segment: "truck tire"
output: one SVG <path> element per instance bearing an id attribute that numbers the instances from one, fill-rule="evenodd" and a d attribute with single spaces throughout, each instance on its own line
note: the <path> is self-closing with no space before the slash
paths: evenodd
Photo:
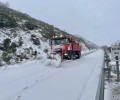
<path id="1" fill-rule="evenodd" d="M 69 51 L 68 56 L 68 60 L 73 60 L 74 56 L 73 58 L 73 51 Z"/>
<path id="2" fill-rule="evenodd" d="M 78 59 L 81 58 L 81 52 L 76 53 L 78 54 L 78 58 L 77 56 Z"/>
<path id="3" fill-rule="evenodd" d="M 71 59 L 70 52 L 69 50 L 68 53 L 67 59 L 70 60 Z"/>
<path id="4" fill-rule="evenodd" d="M 81 58 L 81 50 L 79 53 L 79 58 Z"/>

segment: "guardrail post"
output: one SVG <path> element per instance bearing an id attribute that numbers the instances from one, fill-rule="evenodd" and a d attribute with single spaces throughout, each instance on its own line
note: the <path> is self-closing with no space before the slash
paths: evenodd
<path id="1" fill-rule="evenodd" d="M 116 65 L 117 69 L 116 67 L 117 71 L 117 81 L 119 82 L 120 81 L 119 76 L 119 61 L 116 61 Z"/>
<path id="2" fill-rule="evenodd" d="M 107 71 L 108 74 L 108 81 L 110 78 L 111 77 L 111 70 L 109 65 L 109 62 L 110 62 L 110 58 L 107 53 L 105 53 L 105 63 L 106 63 L 106 67 L 104 68 L 105 73 Z M 107 68 L 106 68 L 107 67 Z"/>

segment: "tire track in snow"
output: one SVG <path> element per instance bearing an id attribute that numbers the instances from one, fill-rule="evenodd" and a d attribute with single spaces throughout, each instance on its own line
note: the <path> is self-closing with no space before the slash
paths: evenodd
<path id="1" fill-rule="evenodd" d="M 24 78 L 30 77 L 35 74 L 38 73 L 42 72 L 43 71 L 48 69 L 46 67 L 42 67 L 44 68 L 40 68 L 39 70 L 36 70 L 32 72 L 27 73 L 27 71 L 25 75 L 20 75 L 20 76 L 7 81 L 8 82 L 2 82 L 0 83 L 0 87 L 1 87 L 7 84 L 13 83 L 15 81 L 20 80 Z M 18 73 L 23 74 L 19 72 L 21 72 L 22 71 L 18 70 L 16 71 L 15 72 L 16 73 Z M 9 75 L 14 73 L 14 72 L 11 72 L 9 74 L 7 73 Z M 30 70 L 29 67 L 28 67 L 26 71 Z M 39 67 L 37 66 L 38 67 L 33 67 L 35 68 Z M 1 78 L 2 76 L 2 75 L 0 76 Z M 24 70 L 23 68 L 22 70 Z M 3 75 L 3 76 L 4 76 L 5 75 Z"/>
<path id="2" fill-rule="evenodd" d="M 22 77 L 18 79 L 14 80 L 16 82 L 12 82 L 12 81 L 7 84 L 10 84 L 10 83 L 14 86 L 18 85 L 19 84 L 17 83 L 22 84 L 24 79 L 24 81 L 28 81 L 34 78 L 30 78 L 33 77 L 35 78 L 32 83 L 28 84 L 29 85 L 25 84 L 23 88 L 23 86 L 21 87 L 20 88 L 17 92 L 9 94 L 7 98 L 6 95 L 4 99 L 4 95 L 2 100 L 13 100 L 11 99 L 17 96 L 16 100 L 17 99 L 20 99 L 21 97 L 22 96 L 18 94 L 24 93 L 23 92 L 28 90 L 38 85 L 42 82 L 46 80 L 51 77 L 52 77 L 58 73 L 62 71 L 62 69 L 60 68 L 54 68 L 57 70 L 55 70 L 52 69 L 47 71 L 46 72 L 46 68 L 44 69 L 43 67 L 43 73 L 45 74 L 39 74 L 39 72 L 38 70 L 36 74 L 35 72 L 31 74 L 30 74 L 25 77 Z M 10 85 L 9 85 L 6 87 L 6 91 L 4 88 L 0 88 L 3 89 L 3 93 L 1 94 L 4 94 L 7 90 L 7 88 L 10 88 Z M 40 79 L 35 77 L 38 76 L 40 77 Z M 50 70 L 54 70 L 53 71 L 52 71 Z M 48 72 L 48 71 L 49 71 L 49 75 Z M 9 89 L 8 91 L 10 92 Z M 28 68 L 29 70 L 29 67 Z"/>
<path id="3" fill-rule="evenodd" d="M 49 75 L 43 79 L 42 80 L 38 80 L 37 83 L 32 84 L 29 86 L 28 87 L 28 88 L 21 91 L 20 91 L 12 96 L 11 99 L 4 99 L 7 100 L 18 100 L 19 96 L 21 98 L 23 93 L 28 91 L 33 88 L 39 85 L 41 85 L 39 84 L 50 78 L 51 77 L 55 76 L 57 74 L 62 71 L 62 69 Z"/>
<path id="4" fill-rule="evenodd" d="M 53 70 L 52 68 L 50 72 L 50 70 L 46 70 L 42 71 L 45 73 L 43 74 L 44 73 L 39 73 L 32 75 L 34 76 L 29 77 L 29 80 L 27 76 L 26 78 L 19 80 L 15 81 L 12 85 L 15 86 L 19 84 L 22 84 L 24 80 L 25 82 L 25 80 L 28 81 L 34 78 L 34 80 L 32 80 L 33 82 L 29 84 L 25 84 L 23 88 L 23 85 L 21 85 L 22 87 L 21 86 L 19 90 L 16 91 L 18 92 L 12 93 L 7 97 L 5 96 L 6 94 L 5 93 L 10 86 L 11 88 L 11 85 L 10 85 L 4 88 L 3 86 L 3 90 L 1 87 L 0 90 L 2 90 L 2 94 L 1 92 L 0 96 L 2 99 L 3 100 L 12 100 L 13 97 L 16 97 L 16 95 L 20 94 L 26 90 L 27 90 L 37 85 L 38 85 L 43 81 L 44 81 L 49 78 L 55 75 L 61 71 L 63 70 L 59 68 L 60 69 Z M 5 95 L 3 97 L 3 99 L 1 95 Z"/>
<path id="5" fill-rule="evenodd" d="M 14 82 L 22 80 L 25 78 L 28 78 L 35 75 L 35 74 L 40 73 L 46 70 L 45 68 L 40 69 L 42 70 L 37 70 L 37 71 L 23 76 L 21 77 L 19 77 L 15 79 L 11 80 L 1 84 L 0 87 L 2 87 L 8 84 L 14 83 Z M 48 71 L 49 71 L 49 70 L 48 69 Z"/>
<path id="6" fill-rule="evenodd" d="M 21 92 L 17 93 L 17 95 L 14 96 L 14 98 L 10 100 L 17 100 L 17 98 L 22 97 L 22 95 L 25 92 L 29 91 L 29 89 L 35 88 L 33 88 L 37 86 L 40 85 L 41 82 L 43 82 L 43 81 L 38 82 L 38 84 L 34 84 L 30 86 L 30 88 L 27 88 L 26 90 L 22 91 Z M 54 75 L 58 74 L 58 72 L 60 72 L 65 69 L 60 69 L 58 72 L 52 74 L 53 77 Z M 51 77 L 51 75 L 50 76 L 48 76 L 48 78 L 45 78 L 45 80 L 43 79 L 44 81 Z M 67 61 L 69 63 L 73 61 Z M 85 55 L 86 56 L 92 53 L 89 53 L 87 55 Z M 83 89 L 85 88 L 85 85 Z M 59 69 L 59 68 L 56 68 Z M 91 72 L 92 75 L 92 72 Z M 94 69 L 94 67 L 93 68 Z M 92 52 L 93 53 L 93 52 Z M 79 59 L 78 59 L 79 60 Z M 66 63 L 65 64 L 66 64 Z M 87 84 L 87 83 L 86 83 Z"/>

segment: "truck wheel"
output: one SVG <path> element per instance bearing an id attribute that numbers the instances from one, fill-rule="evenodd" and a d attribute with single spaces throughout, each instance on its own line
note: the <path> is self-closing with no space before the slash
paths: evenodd
<path id="1" fill-rule="evenodd" d="M 68 55 L 68 59 L 71 60 L 73 59 L 73 51 L 70 51 Z"/>
<path id="2" fill-rule="evenodd" d="M 81 52 L 79 52 L 79 58 L 81 58 Z"/>
<path id="3" fill-rule="evenodd" d="M 78 55 L 77 58 L 78 60 L 81 56 L 81 52 L 78 52 L 77 55 Z"/>
<path id="4" fill-rule="evenodd" d="M 71 60 L 75 59 L 74 58 L 73 54 L 71 54 Z"/>
<path id="5" fill-rule="evenodd" d="M 70 51 L 68 51 L 67 59 L 70 60 Z"/>

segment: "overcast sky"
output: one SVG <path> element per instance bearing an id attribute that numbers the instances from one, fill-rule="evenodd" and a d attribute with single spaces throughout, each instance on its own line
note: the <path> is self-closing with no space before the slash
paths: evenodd
<path id="1" fill-rule="evenodd" d="M 101 46 L 102 45 L 110 45 L 118 40 L 120 40 L 120 0 L 0 0 L 1 2 L 9 1 L 10 5 L 10 7 L 20 11 L 28 14 L 35 18 L 53 25 L 72 34 L 78 34 L 95 43 Z"/>

